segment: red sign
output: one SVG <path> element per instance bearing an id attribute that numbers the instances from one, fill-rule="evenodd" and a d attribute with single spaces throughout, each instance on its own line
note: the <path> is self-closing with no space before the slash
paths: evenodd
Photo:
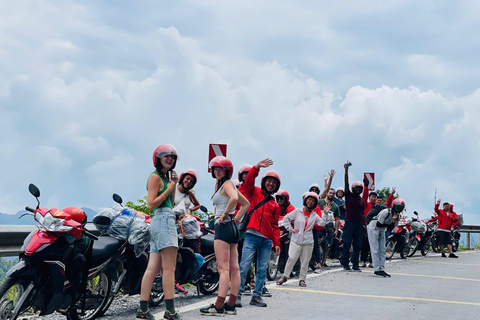
<path id="1" fill-rule="evenodd" d="M 369 183 L 368 190 L 373 191 L 375 191 L 375 175 L 372 171 L 371 173 L 364 173 L 364 177 Z"/>
<path id="2" fill-rule="evenodd" d="M 227 150 L 227 145 L 225 144 L 210 144 L 209 147 L 209 154 L 208 165 L 212 159 L 217 156 L 225 156 L 226 158 Z M 208 172 L 212 172 L 211 171 L 209 167 Z"/>

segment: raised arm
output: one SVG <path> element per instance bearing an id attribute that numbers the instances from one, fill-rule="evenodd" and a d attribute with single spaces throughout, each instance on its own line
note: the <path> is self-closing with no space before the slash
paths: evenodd
<path id="1" fill-rule="evenodd" d="M 350 161 L 346 160 L 348 161 L 344 164 L 345 172 L 345 176 L 344 180 L 345 184 L 344 193 L 350 192 L 349 191 L 349 182 L 348 173 L 348 169 L 350 165 Z"/>
<path id="2" fill-rule="evenodd" d="M 385 204 L 387 207 L 391 207 L 394 199 L 394 195 L 396 191 L 396 189 L 397 188 L 393 187 L 391 192 L 388 197 L 385 203 Z"/>
<path id="3" fill-rule="evenodd" d="M 439 206 L 441 202 L 441 199 L 439 199 L 435 205 L 434 209 L 436 214 L 438 214 L 436 215 L 440 214 Z"/>
<path id="4" fill-rule="evenodd" d="M 333 178 L 333 177 L 335 174 L 336 173 L 334 169 L 332 169 L 329 174 L 328 183 L 326 178 L 325 180 L 326 175 L 325 177 L 324 175 L 325 187 L 323 192 L 319 197 L 320 199 L 324 199 L 325 198 L 328 191 L 330 189 Z"/>

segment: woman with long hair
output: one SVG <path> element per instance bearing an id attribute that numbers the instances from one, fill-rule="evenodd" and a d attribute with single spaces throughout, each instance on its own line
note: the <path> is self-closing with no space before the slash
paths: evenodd
<path id="1" fill-rule="evenodd" d="M 216 187 L 212 200 L 215 207 L 215 228 L 214 249 L 218 267 L 218 271 L 220 276 L 218 293 L 216 302 L 205 308 L 200 309 L 201 314 L 206 315 L 213 315 L 236 314 L 236 308 L 235 306 L 240 284 L 237 244 L 239 240 L 239 231 L 236 222 L 241 220 L 250 205 L 249 201 L 241 194 L 230 180 L 233 173 L 233 164 L 227 157 L 219 156 L 212 159 L 209 165 L 213 176 L 216 180 Z M 235 209 L 237 201 L 241 206 L 237 214 L 234 218 Z M 225 303 L 226 297 L 230 287 L 230 293 L 228 301 Z"/>
<path id="2" fill-rule="evenodd" d="M 136 318 L 139 319 L 154 320 L 154 317 L 148 308 L 148 303 L 155 276 L 162 271 L 162 281 L 166 305 L 166 309 L 164 315 L 164 319 L 180 319 L 180 316 L 175 312 L 174 303 L 175 270 L 178 245 L 177 232 L 175 222 L 175 215 L 172 208 L 174 201 L 176 185 L 178 178 L 174 170 L 177 160 L 177 151 L 172 145 L 164 144 L 156 148 L 153 155 L 153 162 L 156 170 L 150 174 L 147 183 L 147 205 L 150 210 L 154 210 L 154 215 L 150 227 L 151 240 L 150 245 L 150 252 L 148 265 L 142 280 L 140 298 L 140 307 L 137 311 Z"/>

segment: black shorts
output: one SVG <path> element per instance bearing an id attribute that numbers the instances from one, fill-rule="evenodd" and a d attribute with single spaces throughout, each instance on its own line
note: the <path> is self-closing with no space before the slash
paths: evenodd
<path id="1" fill-rule="evenodd" d="M 239 241 L 239 231 L 236 223 L 234 219 L 233 218 L 229 221 L 227 221 L 222 224 L 222 223 L 215 224 L 215 231 L 214 240 L 221 240 L 229 244 L 236 243 L 240 242 Z"/>
<path id="2" fill-rule="evenodd" d="M 451 236 L 450 232 L 441 231 L 437 231 L 438 244 L 441 245 L 447 246 L 448 244 L 452 245 Z"/>

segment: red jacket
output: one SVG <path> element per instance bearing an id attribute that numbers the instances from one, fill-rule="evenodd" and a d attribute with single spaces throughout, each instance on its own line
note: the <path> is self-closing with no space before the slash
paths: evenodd
<path id="1" fill-rule="evenodd" d="M 281 212 L 279 217 L 279 221 L 283 219 L 285 215 L 291 212 L 296 208 L 288 202 L 285 211 L 281 206 Z"/>
<path id="2" fill-rule="evenodd" d="M 253 213 L 247 226 L 247 229 L 252 229 L 260 232 L 260 233 L 273 241 L 274 246 L 280 246 L 280 232 L 278 225 L 279 218 L 281 211 L 281 207 L 277 204 L 272 196 L 268 196 L 270 199 Z M 258 203 L 265 199 L 265 195 L 261 188 L 254 186 L 255 180 L 259 173 L 259 170 L 254 166 L 249 172 L 243 185 L 244 189 L 244 196 L 249 200 L 250 204 L 249 210 L 254 208 Z"/>
<path id="3" fill-rule="evenodd" d="M 437 213 L 437 217 L 436 218 L 430 220 L 438 220 L 438 229 L 449 230 L 458 223 L 458 218 L 456 214 L 455 213 L 451 213 L 449 214 L 443 210 L 439 208 L 439 204 L 435 204 L 435 212 Z"/>
<path id="4" fill-rule="evenodd" d="M 368 188 L 364 188 L 362 196 L 363 201 L 364 199 L 365 204 L 365 208 L 364 212 L 365 216 L 366 217 L 370 210 L 372 206 L 372 203 L 368 201 L 368 195 L 369 191 Z M 387 207 L 391 207 L 393 200 L 393 194 L 389 194 L 389 195 L 385 203 L 385 204 Z"/>

